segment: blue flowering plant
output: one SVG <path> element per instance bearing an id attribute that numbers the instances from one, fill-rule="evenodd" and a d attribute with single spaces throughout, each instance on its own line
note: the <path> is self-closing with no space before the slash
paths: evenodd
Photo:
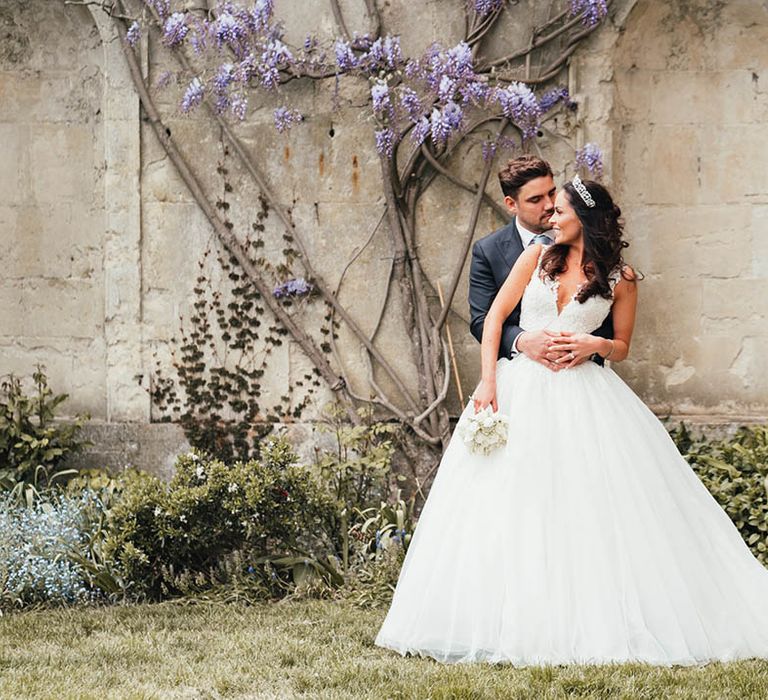
<path id="1" fill-rule="evenodd" d="M 78 560 L 88 557 L 87 544 L 94 527 L 93 512 L 99 507 L 92 492 L 85 491 L 75 497 L 58 492 L 47 494 L 30 505 L 18 502 L 6 494 L 0 502 L 0 610 L 17 609 L 34 604 L 65 605 L 90 602 L 104 598 L 101 591 L 90 584 L 88 575 Z"/>

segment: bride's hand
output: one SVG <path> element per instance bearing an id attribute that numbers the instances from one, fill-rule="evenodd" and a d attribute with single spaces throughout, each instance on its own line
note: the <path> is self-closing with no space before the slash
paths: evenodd
<path id="1" fill-rule="evenodd" d="M 474 410 L 477 413 L 489 405 L 491 405 L 494 412 L 498 412 L 498 406 L 496 396 L 496 388 L 495 383 L 482 381 L 472 395 Z"/>
<path id="2" fill-rule="evenodd" d="M 602 339 L 592 335 L 583 333 L 579 334 L 563 331 L 560 336 L 553 338 L 550 342 L 550 350 L 557 352 L 562 352 L 563 354 L 560 358 L 554 361 L 566 369 L 576 366 L 588 360 L 594 353 L 598 352 Z"/>

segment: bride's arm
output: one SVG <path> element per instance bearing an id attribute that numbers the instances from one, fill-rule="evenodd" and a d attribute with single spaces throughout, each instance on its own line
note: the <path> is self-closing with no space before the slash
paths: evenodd
<path id="1" fill-rule="evenodd" d="M 495 412 L 498 408 L 496 401 L 496 366 L 503 322 L 511 313 L 520 301 L 524 291 L 536 267 L 542 245 L 531 245 L 520 255 L 494 300 L 485 319 L 481 345 L 481 382 L 474 394 L 474 407 L 476 411 L 491 405 Z"/>
<path id="2" fill-rule="evenodd" d="M 601 356 L 613 362 L 624 360 L 628 355 L 636 317 L 637 295 L 637 282 L 634 271 L 628 265 L 624 269 L 622 278 L 617 284 L 614 290 L 614 301 L 612 309 L 614 329 L 614 339 L 601 339 L 601 347 L 597 351 Z"/>

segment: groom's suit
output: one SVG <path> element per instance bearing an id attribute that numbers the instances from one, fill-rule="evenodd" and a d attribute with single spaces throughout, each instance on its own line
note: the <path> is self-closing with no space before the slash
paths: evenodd
<path id="1" fill-rule="evenodd" d="M 510 224 L 477 241 L 473 246 L 469 282 L 470 328 L 472 335 L 481 342 L 485 318 L 495 297 L 517 259 L 523 251 L 523 244 L 514 218 Z M 519 302 L 515 308 L 503 324 L 498 357 L 510 357 L 514 341 L 523 329 L 519 326 L 521 307 Z M 605 338 L 613 338 L 612 317 L 610 313 L 601 326 L 592 333 Z M 596 361 L 603 365 L 603 359 L 596 355 Z"/>

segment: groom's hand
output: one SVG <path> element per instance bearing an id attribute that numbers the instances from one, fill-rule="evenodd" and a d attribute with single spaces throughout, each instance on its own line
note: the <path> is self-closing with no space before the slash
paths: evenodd
<path id="1" fill-rule="evenodd" d="M 557 371 L 564 366 L 558 361 L 566 354 L 566 351 L 551 348 L 554 339 L 562 337 L 560 333 L 546 330 L 539 330 L 537 331 L 524 331 L 519 338 L 517 345 L 518 350 L 523 353 L 529 358 L 542 364 L 553 371 Z"/>

